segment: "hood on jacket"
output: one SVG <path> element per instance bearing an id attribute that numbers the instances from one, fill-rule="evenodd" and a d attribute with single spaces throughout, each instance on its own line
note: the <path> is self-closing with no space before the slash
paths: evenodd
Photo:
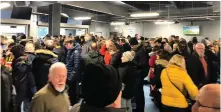
<path id="1" fill-rule="evenodd" d="M 156 65 L 160 64 L 161 65 L 165 67 L 167 67 L 167 66 L 169 63 L 167 60 L 159 59 L 157 60 L 156 61 Z"/>
<path id="2" fill-rule="evenodd" d="M 43 49 L 38 49 L 40 50 L 36 50 L 35 53 L 37 55 L 41 54 L 45 55 L 49 55 L 55 58 L 59 57 L 56 55 L 56 54 L 49 50 Z"/>

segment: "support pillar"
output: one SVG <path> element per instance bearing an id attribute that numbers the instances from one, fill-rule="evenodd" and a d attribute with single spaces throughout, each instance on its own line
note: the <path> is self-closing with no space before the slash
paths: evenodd
<path id="1" fill-rule="evenodd" d="M 58 35 L 59 37 L 60 33 L 60 28 L 61 14 L 61 6 L 62 8 L 61 4 L 57 3 L 54 4 L 50 5 L 49 6 L 49 35 L 51 36 Z"/>

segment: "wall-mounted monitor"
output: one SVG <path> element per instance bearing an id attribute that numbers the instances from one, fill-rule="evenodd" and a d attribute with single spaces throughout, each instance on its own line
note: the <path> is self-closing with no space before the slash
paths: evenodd
<path id="1" fill-rule="evenodd" d="M 32 8 L 30 7 L 19 7 L 13 6 L 11 17 L 12 18 L 19 19 L 23 19 L 30 20 L 31 15 L 32 11 Z"/>
<path id="2" fill-rule="evenodd" d="M 200 30 L 199 26 L 184 26 L 183 29 L 183 33 L 186 35 L 199 35 L 200 34 Z"/>

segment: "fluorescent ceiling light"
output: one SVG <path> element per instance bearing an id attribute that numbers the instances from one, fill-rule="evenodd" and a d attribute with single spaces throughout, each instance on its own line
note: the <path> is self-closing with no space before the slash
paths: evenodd
<path id="1" fill-rule="evenodd" d="M 124 22 L 111 22 L 110 25 L 124 25 L 126 23 Z"/>
<path id="2" fill-rule="evenodd" d="M 92 18 L 90 17 L 76 17 L 73 19 L 78 20 L 88 20 Z"/>
<path id="3" fill-rule="evenodd" d="M 0 9 L 3 9 L 11 6 L 11 4 L 7 2 L 3 2 L 1 3 L 0 4 Z"/>
<path id="4" fill-rule="evenodd" d="M 159 16 L 159 13 L 153 12 L 149 12 L 151 13 L 137 13 L 129 15 L 132 17 L 148 17 Z"/>
<path id="5" fill-rule="evenodd" d="M 172 21 L 156 21 L 155 24 L 174 24 L 176 22 Z"/>
<path id="6" fill-rule="evenodd" d="M 70 17 L 65 13 L 61 13 L 61 15 L 65 17 Z"/>

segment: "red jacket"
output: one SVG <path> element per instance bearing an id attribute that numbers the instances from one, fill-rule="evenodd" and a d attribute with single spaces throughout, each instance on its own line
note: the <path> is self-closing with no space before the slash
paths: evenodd
<path id="1" fill-rule="evenodd" d="M 104 61 L 106 65 L 110 65 L 110 60 L 111 62 L 112 57 L 108 51 L 107 50 L 105 46 L 106 45 L 102 45 L 100 50 L 100 54 L 104 56 Z"/>

